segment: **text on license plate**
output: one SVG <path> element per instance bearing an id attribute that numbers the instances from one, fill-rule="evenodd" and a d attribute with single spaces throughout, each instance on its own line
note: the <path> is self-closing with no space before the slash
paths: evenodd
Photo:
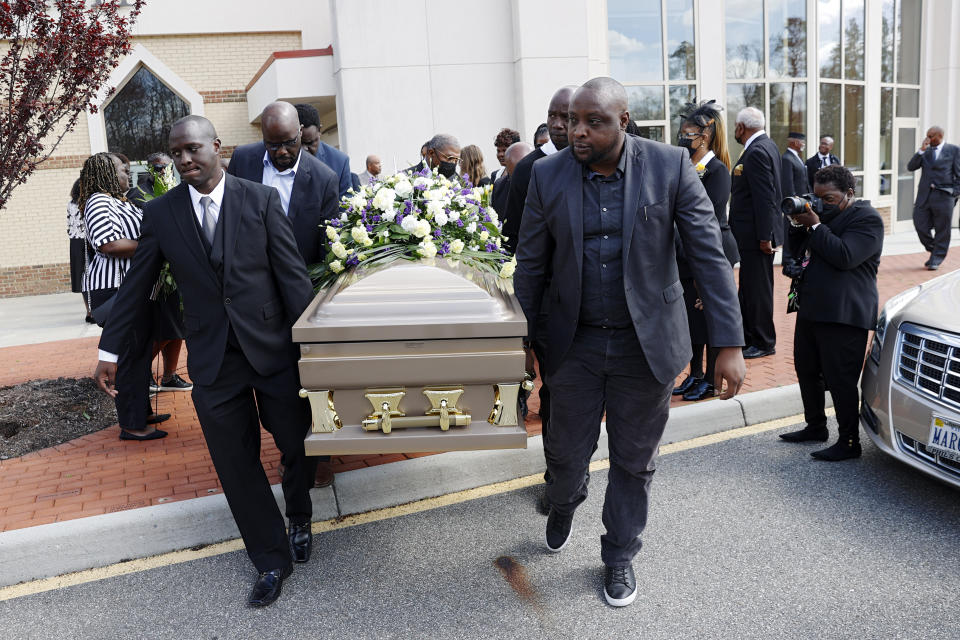
<path id="1" fill-rule="evenodd" d="M 934 415 L 932 419 L 930 435 L 927 445 L 928 449 L 933 451 L 944 457 L 948 458 L 955 461 L 960 461 L 960 424 L 954 421 L 938 416 Z"/>

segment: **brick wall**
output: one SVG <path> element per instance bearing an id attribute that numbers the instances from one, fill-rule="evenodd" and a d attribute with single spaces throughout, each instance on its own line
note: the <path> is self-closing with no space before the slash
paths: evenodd
<path id="1" fill-rule="evenodd" d="M 65 212 L 71 186 L 90 151 L 87 117 L 81 113 L 75 129 L 66 135 L 51 158 L 14 191 L 6 208 L 0 211 L 0 236 L 5 240 L 0 247 L 0 296 L 26 295 L 69 290 L 69 244 L 66 235 Z M 147 48 L 175 73 L 200 93 L 204 101 L 204 114 L 213 122 L 224 145 L 224 157 L 228 157 L 236 146 L 261 139 L 259 128 L 249 123 L 244 88 L 273 51 L 301 49 L 301 38 L 298 32 L 254 33 L 142 36 L 132 39 Z"/>
<path id="2" fill-rule="evenodd" d="M 69 263 L 62 263 L 4 268 L 0 268 L 0 298 L 64 292 L 70 291 L 70 272 Z"/>
<path id="3" fill-rule="evenodd" d="M 877 207 L 877 210 L 881 217 L 883 221 L 885 234 L 889 234 L 892 233 L 891 223 L 892 217 L 892 207 L 888 206 L 886 207 Z"/>

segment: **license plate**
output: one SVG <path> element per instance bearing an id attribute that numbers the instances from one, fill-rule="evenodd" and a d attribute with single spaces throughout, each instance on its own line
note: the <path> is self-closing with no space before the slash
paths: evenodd
<path id="1" fill-rule="evenodd" d="M 932 418 L 930 434 L 927 445 L 927 449 L 949 459 L 960 462 L 960 423 L 941 416 L 934 415 Z"/>

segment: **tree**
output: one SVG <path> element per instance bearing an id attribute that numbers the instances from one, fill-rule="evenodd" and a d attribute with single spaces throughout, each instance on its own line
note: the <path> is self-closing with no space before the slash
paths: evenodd
<path id="1" fill-rule="evenodd" d="M 120 60 L 130 49 L 129 39 L 132 26 L 145 0 L 96 0 L 88 5 L 87 0 L 0 0 L 0 40 L 6 40 L 8 47 L 0 62 L 0 210 L 5 206 L 14 188 L 23 183 L 39 164 L 50 156 L 67 133 L 73 129 L 81 112 L 86 109 L 93 113 L 97 108 L 93 100 Z"/>

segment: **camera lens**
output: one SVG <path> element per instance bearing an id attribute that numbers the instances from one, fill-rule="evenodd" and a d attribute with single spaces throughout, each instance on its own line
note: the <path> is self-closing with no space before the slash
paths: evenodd
<path id="1" fill-rule="evenodd" d="M 797 215 L 804 212 L 807 200 L 798 196 L 789 196 L 791 197 L 784 198 L 781 203 L 781 212 L 785 215 Z"/>

